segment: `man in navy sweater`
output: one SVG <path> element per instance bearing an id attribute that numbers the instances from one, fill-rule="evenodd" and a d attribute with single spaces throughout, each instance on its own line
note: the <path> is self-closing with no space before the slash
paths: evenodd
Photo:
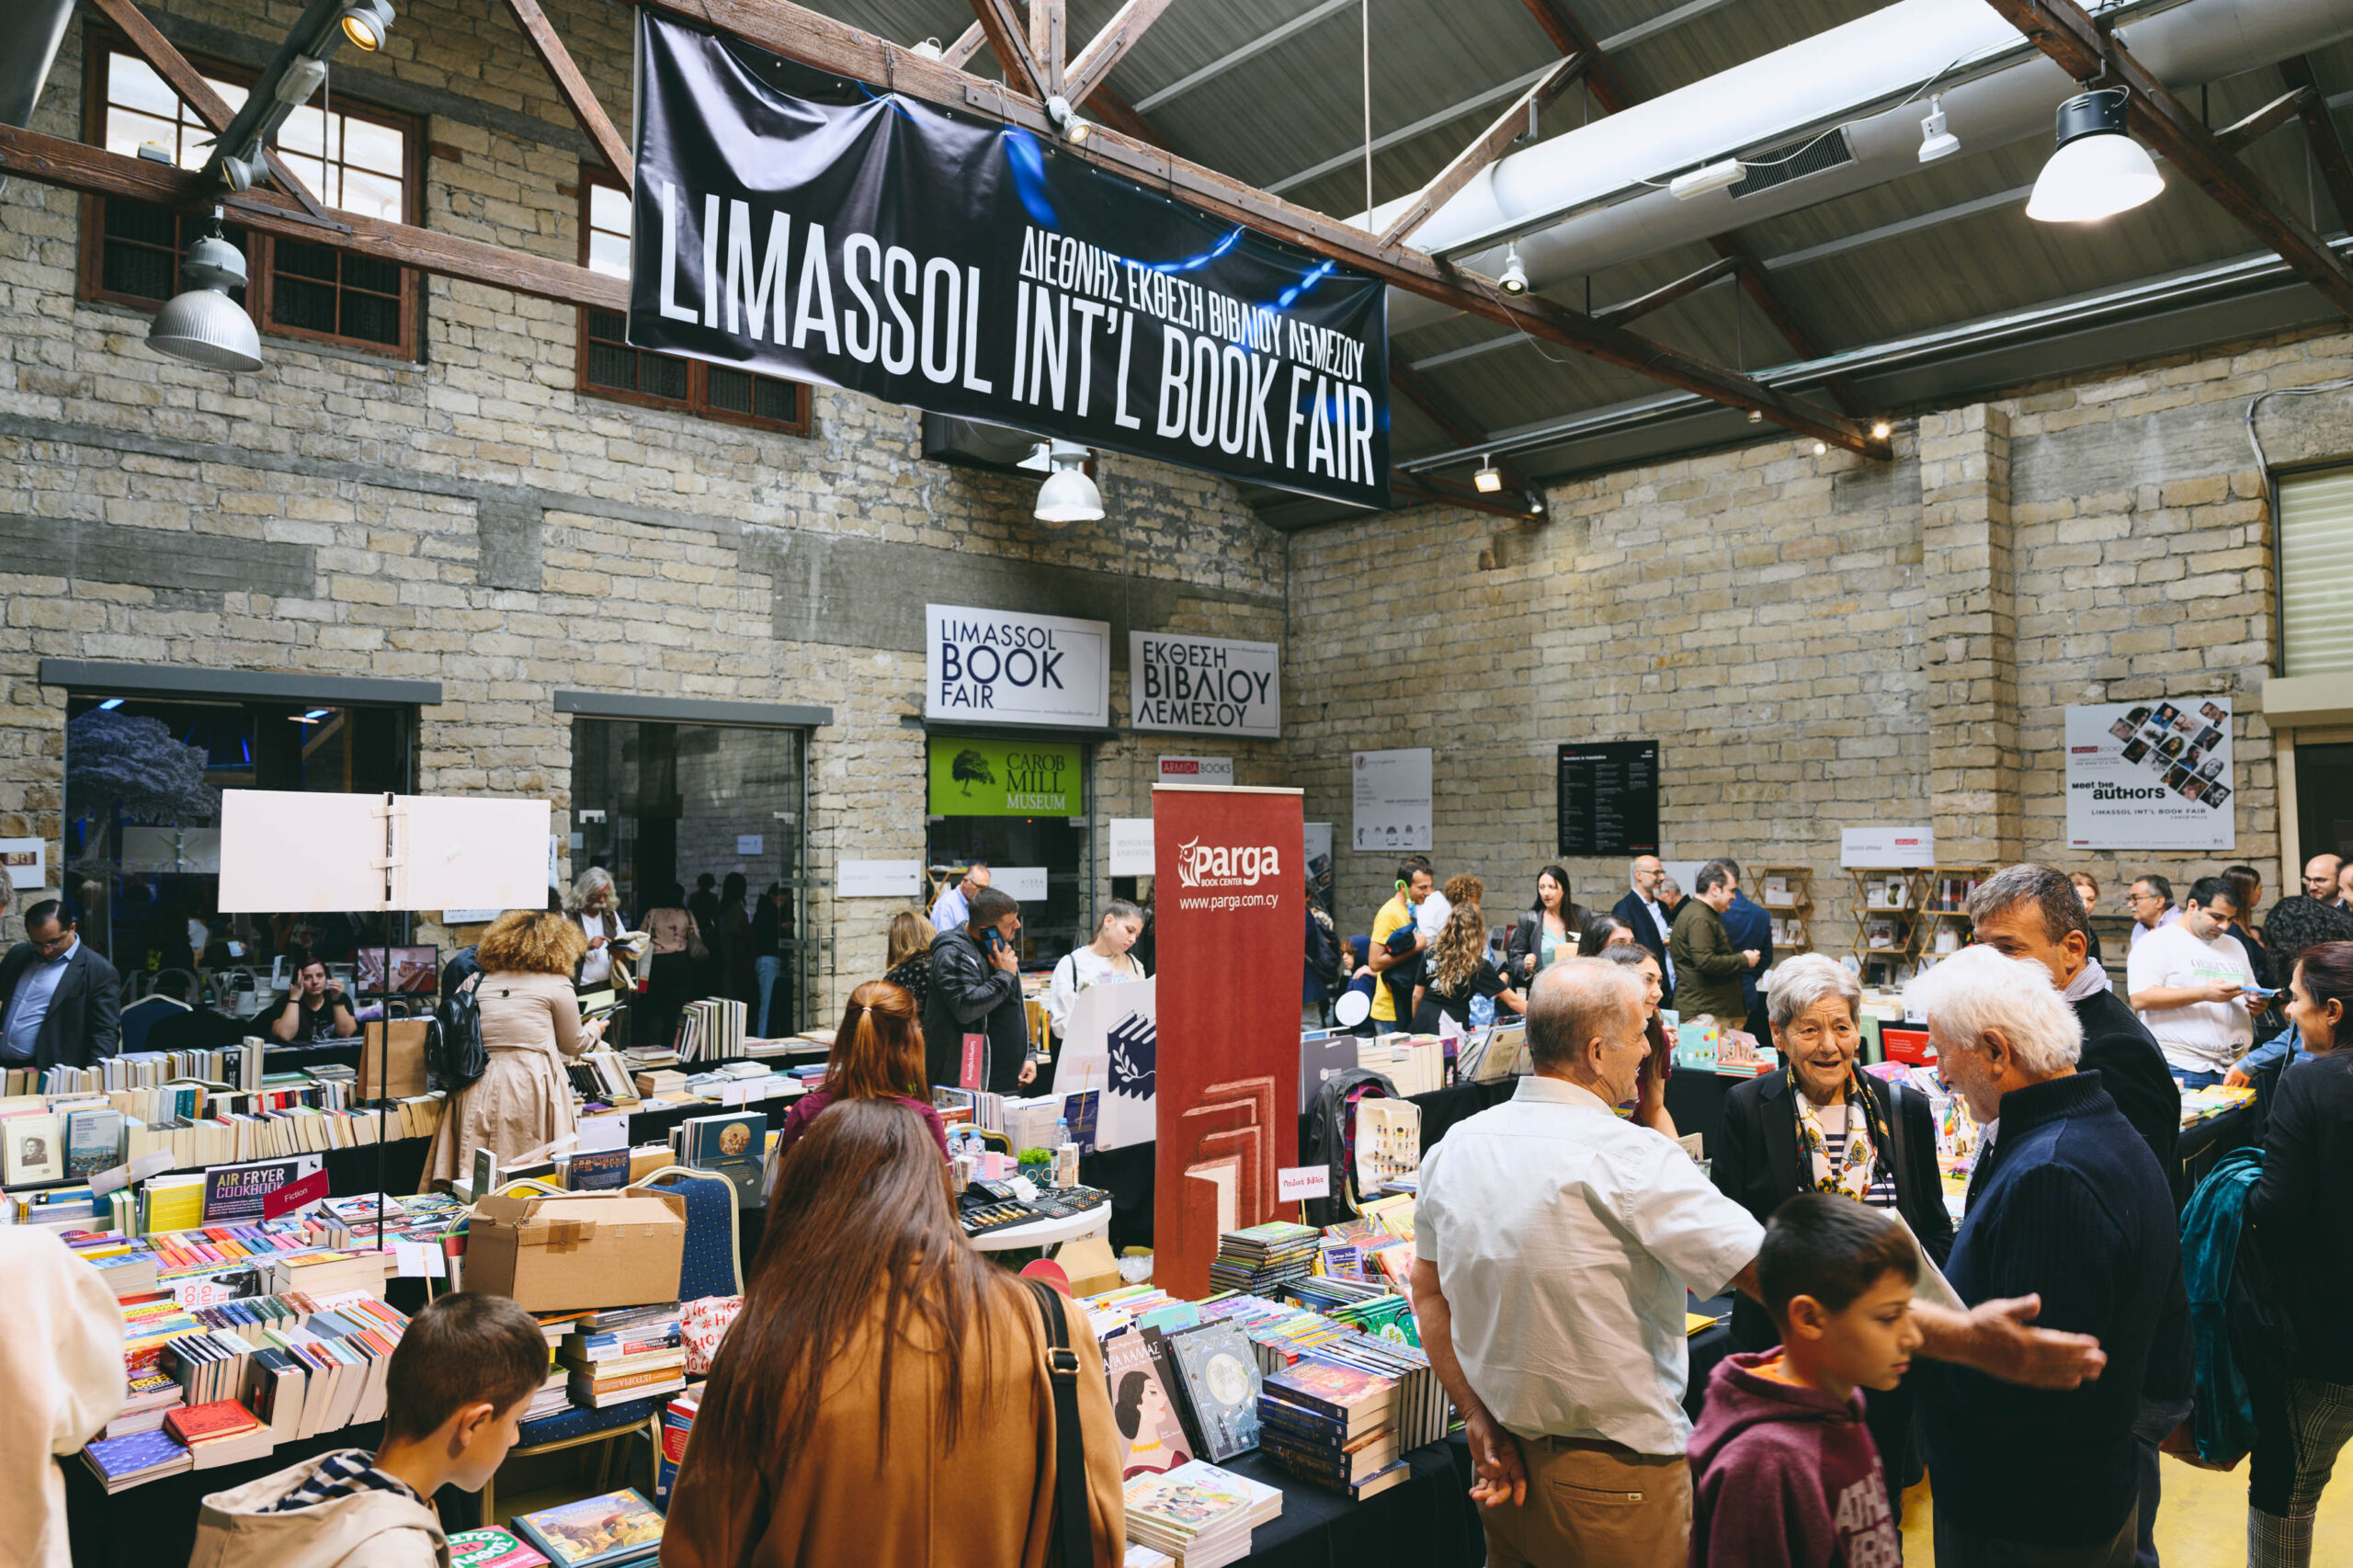
<path id="1" fill-rule="evenodd" d="M 1723 862 L 1732 871 L 1736 882 L 1732 903 L 1721 917 L 1734 948 L 1757 952 L 1757 959 L 1740 974 L 1748 1030 L 1761 1041 L 1770 1042 L 1759 986 L 1761 977 L 1774 963 L 1771 916 L 1759 905 L 1747 898 L 1744 891 L 1747 880 L 1738 862 L 1728 858 Z"/>
<path id="2" fill-rule="evenodd" d="M 2067 1392 L 2020 1389 L 1948 1364 L 1923 1365 L 1919 1412 L 1937 1495 L 1935 1546 L 1938 1568 L 2128 1568 L 2135 1560 L 2139 1487 L 2133 1426 L 2153 1355 L 2182 1289 L 2176 1213 L 2165 1172 L 2092 1071 L 2077 1071 L 2083 1028 L 2041 966 L 1979 945 L 1946 959 L 1906 988 L 1907 1009 L 1926 1015 L 1943 1075 L 1984 1130 L 1947 1275 L 1965 1303 L 2030 1295 L 2040 1300 L 2039 1326 L 2096 1335 L 2109 1359 L 2098 1380 Z"/>

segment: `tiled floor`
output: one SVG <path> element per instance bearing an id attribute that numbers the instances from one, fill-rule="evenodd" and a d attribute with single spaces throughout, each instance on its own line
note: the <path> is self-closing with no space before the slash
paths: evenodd
<path id="1" fill-rule="evenodd" d="M 2164 1500 L 2159 1512 L 2155 1543 L 2163 1568 L 2243 1568 L 2245 1559 L 2245 1465 L 2232 1472 L 2205 1471 L 2168 1458 L 2163 1468 Z M 2315 1531 L 2313 1568 L 2343 1568 L 2353 1563 L 2353 1466 L 2337 1476 L 2323 1499 Z M 1926 1480 L 1905 1494 L 1904 1538 L 1907 1568 L 1933 1568 L 1931 1490 Z"/>

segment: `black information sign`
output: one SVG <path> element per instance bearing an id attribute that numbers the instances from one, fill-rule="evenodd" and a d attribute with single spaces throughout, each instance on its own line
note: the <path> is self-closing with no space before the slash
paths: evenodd
<path id="1" fill-rule="evenodd" d="M 1558 747 L 1559 852 L 1564 857 L 1656 854 L 1659 842 L 1658 743 L 1652 741 L 1563 744 Z"/>

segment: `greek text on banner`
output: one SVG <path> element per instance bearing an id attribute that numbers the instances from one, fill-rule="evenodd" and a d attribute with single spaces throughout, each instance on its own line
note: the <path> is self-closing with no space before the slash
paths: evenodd
<path id="1" fill-rule="evenodd" d="M 1131 631 L 1131 723 L 1137 730 L 1179 731 L 1277 738 L 1282 733 L 1279 646 L 1271 643 Z"/>

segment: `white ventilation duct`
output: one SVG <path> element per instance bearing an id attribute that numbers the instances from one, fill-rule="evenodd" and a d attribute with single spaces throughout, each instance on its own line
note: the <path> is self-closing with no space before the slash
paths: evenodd
<path id="1" fill-rule="evenodd" d="M 1870 15 L 1496 161 L 1413 235 L 1411 243 L 1492 277 L 1503 264 L 1506 240 L 1513 238 L 1534 287 L 1540 289 L 1915 173 L 1927 98 L 1887 108 L 1936 75 L 1949 125 L 1967 155 L 2034 136 L 2051 138 L 2056 105 L 2079 89 L 2063 70 L 2030 46 L 1983 0 L 1901 0 Z M 2261 67 L 2353 35 L 2353 5 L 2344 0 L 2185 0 L 2165 9 L 2129 6 L 2119 35 L 2140 61 L 2176 90 Z M 1743 196 L 1726 189 L 1679 201 L 1664 187 L 1669 176 L 1708 162 L 1779 148 L 1841 123 L 1847 160 Z M 1407 332 L 1457 313 L 1436 301 L 1392 290 L 1390 331 Z M 1369 226 L 1377 232 L 1404 210 L 1409 197 L 1376 209 Z M 1836 137 L 1811 151 L 1836 161 L 1840 149 Z M 1841 122 L 1841 104 L 1874 110 Z"/>

